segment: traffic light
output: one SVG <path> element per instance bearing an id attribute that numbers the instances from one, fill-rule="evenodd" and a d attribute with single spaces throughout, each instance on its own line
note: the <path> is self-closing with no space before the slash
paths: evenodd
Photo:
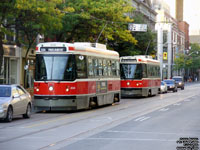
<path id="1" fill-rule="evenodd" d="M 163 60 L 167 60 L 167 52 L 163 52 Z"/>

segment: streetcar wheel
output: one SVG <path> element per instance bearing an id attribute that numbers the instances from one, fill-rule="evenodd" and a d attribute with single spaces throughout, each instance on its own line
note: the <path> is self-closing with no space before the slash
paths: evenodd
<path id="1" fill-rule="evenodd" d="M 7 122 L 11 122 L 13 118 L 13 111 L 11 106 L 9 106 L 8 109 L 7 114 L 5 120 Z"/>
<path id="2" fill-rule="evenodd" d="M 28 103 L 26 112 L 27 113 L 23 114 L 23 118 L 30 118 L 31 116 L 31 105 L 29 104 Z"/>

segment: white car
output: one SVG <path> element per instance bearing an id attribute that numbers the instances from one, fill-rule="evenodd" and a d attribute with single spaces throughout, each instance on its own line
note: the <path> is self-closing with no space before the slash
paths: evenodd
<path id="1" fill-rule="evenodd" d="M 13 116 L 18 115 L 23 115 L 24 118 L 30 118 L 31 114 L 32 104 L 31 96 L 30 95 L 22 86 L 18 85 L 0 85 L 0 119 L 4 119 L 5 121 L 10 122 L 13 120 Z"/>
<path id="2" fill-rule="evenodd" d="M 167 93 L 167 84 L 163 81 L 161 81 L 160 92 L 161 93 Z"/>

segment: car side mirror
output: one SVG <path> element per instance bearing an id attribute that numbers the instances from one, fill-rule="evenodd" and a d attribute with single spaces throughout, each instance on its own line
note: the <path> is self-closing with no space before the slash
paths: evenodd
<path id="1" fill-rule="evenodd" d="M 13 94 L 13 98 L 19 98 L 19 94 L 15 94 L 14 96 Z"/>

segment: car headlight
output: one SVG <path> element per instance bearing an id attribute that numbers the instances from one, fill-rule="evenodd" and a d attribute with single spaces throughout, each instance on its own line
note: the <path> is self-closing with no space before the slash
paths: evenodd
<path id="1" fill-rule="evenodd" d="M 3 106 L 1 104 L 0 107 L 0 113 L 4 112 Z"/>
<path id="2" fill-rule="evenodd" d="M 181 82 L 179 82 L 179 85 L 181 85 Z"/>

